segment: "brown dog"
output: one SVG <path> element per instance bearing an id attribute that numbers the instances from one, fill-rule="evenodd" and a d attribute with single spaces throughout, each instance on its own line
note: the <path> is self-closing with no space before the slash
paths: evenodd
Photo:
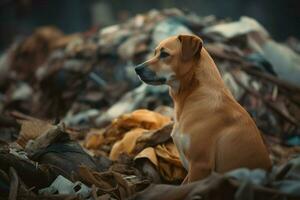
<path id="1" fill-rule="evenodd" d="M 226 87 L 214 62 L 206 50 L 202 46 L 203 42 L 199 37 L 188 35 L 181 35 L 171 37 L 161 42 L 155 50 L 153 58 L 141 64 L 135 70 L 143 82 L 154 85 L 166 84 L 170 86 L 170 94 L 174 102 L 175 108 L 175 124 L 172 133 L 173 140 L 178 149 L 183 165 L 188 171 L 188 175 L 185 181 L 190 182 L 205 178 L 213 171 L 223 173 L 236 168 L 246 167 L 251 169 L 256 168 L 270 169 L 271 165 L 267 150 L 257 127 L 249 115 L 243 108 L 234 98 L 231 93 Z"/>

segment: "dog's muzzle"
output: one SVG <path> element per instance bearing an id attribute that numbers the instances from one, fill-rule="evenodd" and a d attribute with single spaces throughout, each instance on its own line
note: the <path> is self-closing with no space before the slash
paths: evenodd
<path id="1" fill-rule="evenodd" d="M 138 65 L 135 69 L 136 72 L 142 81 L 148 84 L 153 85 L 158 85 L 165 84 L 166 82 L 166 78 L 157 76 L 157 74 L 152 70 L 147 67 L 145 63 Z"/>

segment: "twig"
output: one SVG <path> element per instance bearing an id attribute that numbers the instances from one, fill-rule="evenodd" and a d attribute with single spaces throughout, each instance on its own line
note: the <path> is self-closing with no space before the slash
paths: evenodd
<path id="1" fill-rule="evenodd" d="M 7 199 L 11 200 L 15 200 L 17 199 L 19 183 L 19 179 L 17 173 L 13 167 L 9 167 L 9 175 L 11 180 L 10 185 L 10 187 L 9 198 Z"/>

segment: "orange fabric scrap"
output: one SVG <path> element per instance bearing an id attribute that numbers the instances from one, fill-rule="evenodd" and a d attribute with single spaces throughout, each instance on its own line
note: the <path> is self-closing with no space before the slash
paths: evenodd
<path id="1" fill-rule="evenodd" d="M 166 181 L 180 181 L 185 177 L 186 173 L 179 159 L 179 155 L 173 142 L 168 142 L 152 147 L 148 147 L 139 152 L 134 152 L 137 140 L 146 133 L 150 131 L 155 131 L 165 126 L 171 122 L 171 118 L 149 110 L 141 109 L 128 114 L 125 114 L 114 120 L 110 126 L 102 133 L 95 133 L 89 136 L 85 144 L 87 148 L 96 149 L 101 147 L 101 145 L 111 145 L 112 147 L 109 156 L 110 160 L 117 160 L 121 154 L 126 154 L 132 156 L 135 160 L 140 159 L 149 159 L 159 171 Z"/>

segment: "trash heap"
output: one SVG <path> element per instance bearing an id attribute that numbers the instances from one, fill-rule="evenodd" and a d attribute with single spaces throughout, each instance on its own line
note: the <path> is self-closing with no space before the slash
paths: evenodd
<path id="1" fill-rule="evenodd" d="M 284 43 L 275 42 L 269 33 L 256 21 L 248 17 L 242 17 L 237 21 L 217 19 L 213 16 L 200 17 L 194 13 L 184 12 L 177 9 L 169 9 L 160 11 L 154 10 L 135 16 L 124 23 L 96 30 L 92 29 L 82 33 L 66 35 L 54 27 L 40 27 L 29 36 L 13 44 L 0 58 L 0 199 L 159 199 L 225 199 L 292 199 L 300 198 L 300 159 L 300 104 L 300 42 L 295 38 L 290 38 Z M 249 112 L 256 122 L 264 138 L 274 165 L 272 171 L 238 169 L 224 175 L 214 174 L 205 180 L 185 185 L 178 186 L 187 173 L 181 165 L 177 151 L 170 136 L 173 124 L 172 103 L 166 86 L 152 86 L 141 84 L 134 71 L 134 66 L 152 56 L 154 47 L 163 39 L 176 34 L 196 34 L 204 40 L 204 46 L 214 59 L 226 84 L 240 104 Z"/>

